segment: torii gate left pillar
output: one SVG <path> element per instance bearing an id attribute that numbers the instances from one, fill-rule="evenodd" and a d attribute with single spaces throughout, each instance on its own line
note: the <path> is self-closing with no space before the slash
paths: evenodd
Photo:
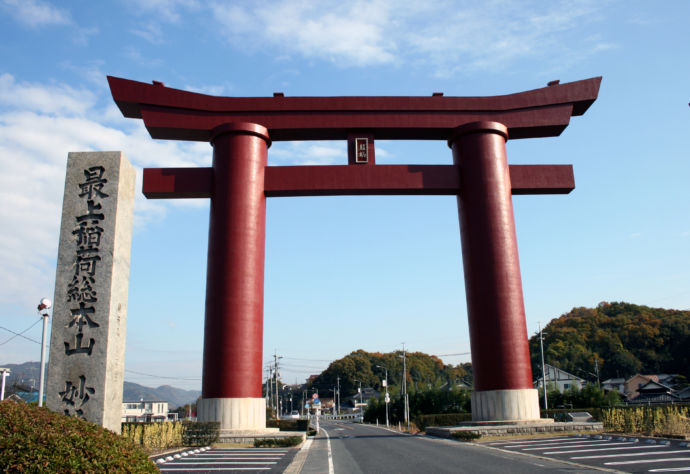
<path id="1" fill-rule="evenodd" d="M 560 135 L 573 115 L 582 115 L 597 98 L 601 77 L 560 85 L 555 80 L 548 87 L 505 96 L 489 97 L 340 97 L 252 98 L 214 97 L 116 78 L 108 77 L 114 99 L 126 117 L 142 118 L 153 138 L 210 141 L 214 147 L 212 168 L 144 169 L 144 194 L 149 198 L 211 198 L 202 397 L 198 410 L 200 420 L 220 421 L 222 430 L 262 432 L 265 428 L 265 400 L 261 397 L 265 212 L 265 197 L 332 195 L 457 195 L 458 199 L 474 377 L 473 421 L 533 421 L 539 418 L 538 398 L 532 387 L 524 309 L 511 194 L 566 194 L 575 187 L 571 165 L 507 165 L 505 140 Z M 374 160 L 361 163 L 351 155 L 346 166 L 265 166 L 269 140 L 349 140 L 351 153 L 356 142 L 373 150 L 373 139 L 446 140 L 453 151 L 454 165 L 375 165 Z"/>
<path id="2" fill-rule="evenodd" d="M 267 163 L 268 131 L 264 126 L 247 123 L 232 123 L 217 127 L 212 131 L 211 142 L 213 146 L 213 176 L 209 234 L 202 387 L 202 397 L 197 408 L 199 421 L 220 421 L 222 429 L 261 431 L 266 429 L 266 402 L 261 390 L 262 384 L 265 223 L 266 199 L 264 193 L 264 171 Z"/>

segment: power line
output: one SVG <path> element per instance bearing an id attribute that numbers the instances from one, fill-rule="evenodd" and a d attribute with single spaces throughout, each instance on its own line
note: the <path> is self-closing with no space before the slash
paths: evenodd
<path id="1" fill-rule="evenodd" d="M 1 345 L 3 345 L 9 342 L 18 336 L 40 345 L 40 342 L 25 336 L 23 336 L 23 334 L 32 328 L 37 324 L 42 321 L 42 318 L 40 318 L 26 329 L 20 333 L 17 333 L 13 331 L 2 326 L 0 326 L 0 329 L 3 329 L 13 334 L 15 334 L 14 335 L 5 341 L 1 343 L 0 344 Z"/>
<path id="2" fill-rule="evenodd" d="M 184 380 L 191 380 L 195 381 L 197 380 L 201 380 L 201 378 L 199 377 L 191 377 L 187 378 L 183 377 L 177 377 L 165 376 L 149 374 L 131 370 L 125 368 L 125 372 L 128 372 L 134 374 L 140 375 L 157 378 L 163 379 Z"/>
<path id="3" fill-rule="evenodd" d="M 283 357 L 283 359 L 292 360 L 308 361 L 321 362 L 332 362 L 333 360 L 313 359 L 299 358 L 287 357 Z"/>

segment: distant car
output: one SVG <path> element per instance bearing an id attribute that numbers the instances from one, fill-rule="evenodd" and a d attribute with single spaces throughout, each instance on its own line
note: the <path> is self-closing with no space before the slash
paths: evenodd
<path id="1" fill-rule="evenodd" d="M 293 410 L 288 417 L 288 418 L 293 419 L 299 419 L 300 416 L 298 411 L 297 410 Z"/>

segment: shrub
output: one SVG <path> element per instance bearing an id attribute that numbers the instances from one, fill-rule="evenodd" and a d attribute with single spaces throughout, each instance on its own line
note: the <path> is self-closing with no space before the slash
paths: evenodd
<path id="1" fill-rule="evenodd" d="M 480 438 L 482 436 L 478 432 L 470 431 L 454 431 L 451 435 L 452 439 L 463 441 L 470 441 L 475 440 Z"/>
<path id="2" fill-rule="evenodd" d="M 220 431 L 220 422 L 199 422 L 183 421 L 181 422 L 126 423 L 122 423 L 122 435 L 131 440 L 136 444 L 150 451 L 183 446 L 191 447 L 196 446 L 206 446 L 218 440 Z"/>
<path id="3" fill-rule="evenodd" d="M 186 421 L 182 422 L 183 426 L 182 441 L 184 446 L 205 446 L 217 441 L 219 439 L 220 431 L 220 422 L 189 422 Z"/>
<path id="4" fill-rule="evenodd" d="M 148 459 L 147 453 L 129 440 L 95 424 L 75 417 L 69 417 L 38 407 L 3 400 L 0 404 L 0 466 L 7 472 L 50 472 L 71 473 L 94 472 L 129 472 L 154 473 L 158 471 L 153 462 Z"/>
<path id="5" fill-rule="evenodd" d="M 182 422 L 129 423 L 122 423 L 122 436 L 131 440 L 136 444 L 141 446 L 150 451 L 183 446 L 183 432 L 184 426 Z"/>
<path id="6" fill-rule="evenodd" d="M 602 419 L 605 429 L 618 432 L 637 433 L 650 435 L 659 434 L 685 435 L 689 434 L 687 420 L 690 415 L 690 405 L 663 405 L 661 406 L 636 406 L 616 408 L 602 409 Z"/>
<path id="7" fill-rule="evenodd" d="M 458 425 L 463 422 L 472 421 L 472 413 L 450 413 L 448 414 L 438 414 L 420 415 L 414 418 L 414 422 L 421 431 L 425 431 L 426 427 L 431 426 L 453 426 Z"/>
<path id="8" fill-rule="evenodd" d="M 303 432 L 306 431 L 309 423 L 309 419 L 301 419 L 297 420 L 293 419 L 286 420 L 267 420 L 266 426 L 270 428 L 278 428 L 282 431 L 299 431 Z"/>
<path id="9" fill-rule="evenodd" d="M 255 439 L 254 443 L 254 447 L 258 448 L 263 447 L 291 447 L 299 445 L 302 441 L 302 438 L 298 436 L 290 436 L 292 437 L 281 438 L 277 438 Z"/>

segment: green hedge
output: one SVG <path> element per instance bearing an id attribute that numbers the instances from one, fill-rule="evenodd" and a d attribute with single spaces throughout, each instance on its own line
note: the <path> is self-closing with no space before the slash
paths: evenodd
<path id="1" fill-rule="evenodd" d="M 122 423 L 122 435 L 131 440 L 136 444 L 150 450 L 172 448 L 184 446 L 205 446 L 217 441 L 219 437 L 220 427 L 220 422 L 195 422 L 183 421 L 181 422 L 139 423 Z"/>
<path id="2" fill-rule="evenodd" d="M 254 448 L 267 447 L 271 448 L 278 447 L 293 447 L 299 445 L 303 441 L 302 438 L 303 437 L 295 436 L 284 438 L 277 438 L 255 439 L 254 444 Z"/>
<path id="3" fill-rule="evenodd" d="M 419 415 L 412 420 L 420 431 L 425 431 L 426 427 L 431 426 L 455 426 L 463 422 L 472 421 L 472 413 L 456 413 L 454 414 L 437 414 Z"/>
<path id="4" fill-rule="evenodd" d="M 148 454 L 130 440 L 116 434 L 100 426 L 75 417 L 70 417 L 31 405 L 6 400 L 0 403 L 0 470 L 7 472 L 56 473 L 119 472 L 155 473 L 159 471 L 148 458 Z"/>
<path id="5" fill-rule="evenodd" d="M 297 419 L 277 420 L 273 419 L 271 420 L 267 420 L 266 426 L 270 428 L 278 428 L 282 431 L 295 431 L 306 432 L 309 424 L 309 419 Z"/>

